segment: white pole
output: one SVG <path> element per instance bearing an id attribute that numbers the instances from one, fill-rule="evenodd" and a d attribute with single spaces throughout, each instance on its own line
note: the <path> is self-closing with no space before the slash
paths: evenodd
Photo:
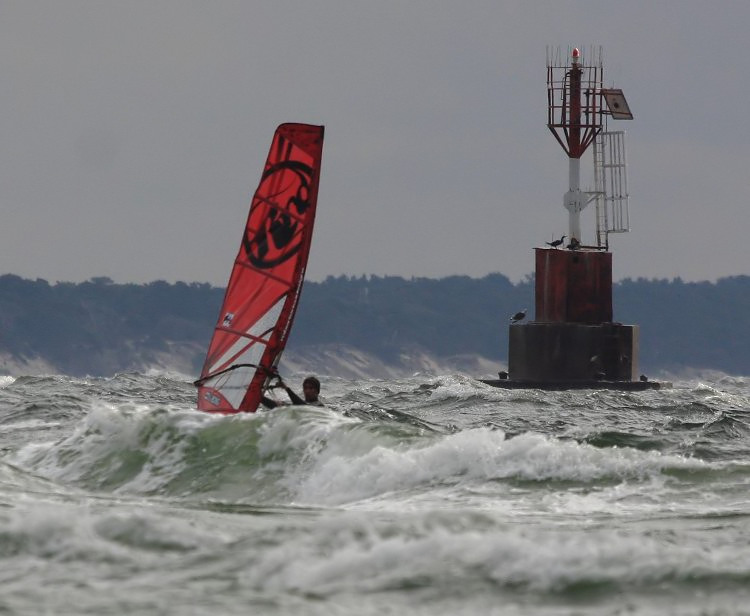
<path id="1" fill-rule="evenodd" d="M 569 241 L 574 239 L 581 243 L 580 213 L 587 204 L 584 193 L 580 189 L 580 159 L 571 157 L 569 160 L 569 190 L 564 197 L 564 207 L 569 211 Z"/>

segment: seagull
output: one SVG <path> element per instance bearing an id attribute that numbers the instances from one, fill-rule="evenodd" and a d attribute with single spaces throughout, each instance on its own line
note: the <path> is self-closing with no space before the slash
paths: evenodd
<path id="1" fill-rule="evenodd" d="M 563 235 L 559 240 L 555 240 L 551 242 L 546 242 L 546 244 L 554 248 L 556 248 L 561 245 L 564 241 L 566 235 Z"/>
<path id="2" fill-rule="evenodd" d="M 524 319 L 526 315 L 526 308 L 522 311 L 518 312 L 512 316 L 510 320 L 514 323 Z"/>

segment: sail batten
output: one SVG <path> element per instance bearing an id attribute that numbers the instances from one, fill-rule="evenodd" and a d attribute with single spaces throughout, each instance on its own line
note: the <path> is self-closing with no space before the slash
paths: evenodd
<path id="1" fill-rule="evenodd" d="M 238 254 L 234 262 L 222 305 L 200 377 L 197 382 L 199 410 L 223 413 L 254 412 L 285 347 L 301 292 L 314 225 L 323 141 L 323 127 L 303 124 L 283 124 L 276 129 L 258 188 L 253 197 Z"/>

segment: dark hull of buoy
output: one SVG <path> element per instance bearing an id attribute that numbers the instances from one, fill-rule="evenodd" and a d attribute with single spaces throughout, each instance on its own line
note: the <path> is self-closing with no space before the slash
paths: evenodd
<path id="1" fill-rule="evenodd" d="M 510 379 L 521 381 L 634 381 L 639 379 L 638 364 L 638 344 L 639 326 L 610 323 L 599 324 L 532 322 L 525 324 L 514 324 L 509 327 L 509 350 L 508 375 Z"/>
<path id="2" fill-rule="evenodd" d="M 617 389 L 631 391 L 653 389 L 671 385 L 642 379 L 638 367 L 639 345 L 639 329 L 637 325 L 626 325 L 612 321 L 612 253 L 588 247 L 576 250 L 536 248 L 535 321 L 510 324 L 507 378 L 482 381 L 487 384 L 505 388 L 531 388 L 551 390 L 578 389 Z"/>

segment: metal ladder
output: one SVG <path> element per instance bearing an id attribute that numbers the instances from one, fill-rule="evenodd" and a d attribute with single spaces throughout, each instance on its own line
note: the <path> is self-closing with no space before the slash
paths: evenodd
<path id="1" fill-rule="evenodd" d="M 625 131 L 603 131 L 598 134 L 594 142 L 593 154 L 594 158 L 594 179 L 595 187 L 594 194 L 596 213 L 597 245 L 608 250 L 608 233 L 622 233 L 630 231 L 625 142 Z"/>

